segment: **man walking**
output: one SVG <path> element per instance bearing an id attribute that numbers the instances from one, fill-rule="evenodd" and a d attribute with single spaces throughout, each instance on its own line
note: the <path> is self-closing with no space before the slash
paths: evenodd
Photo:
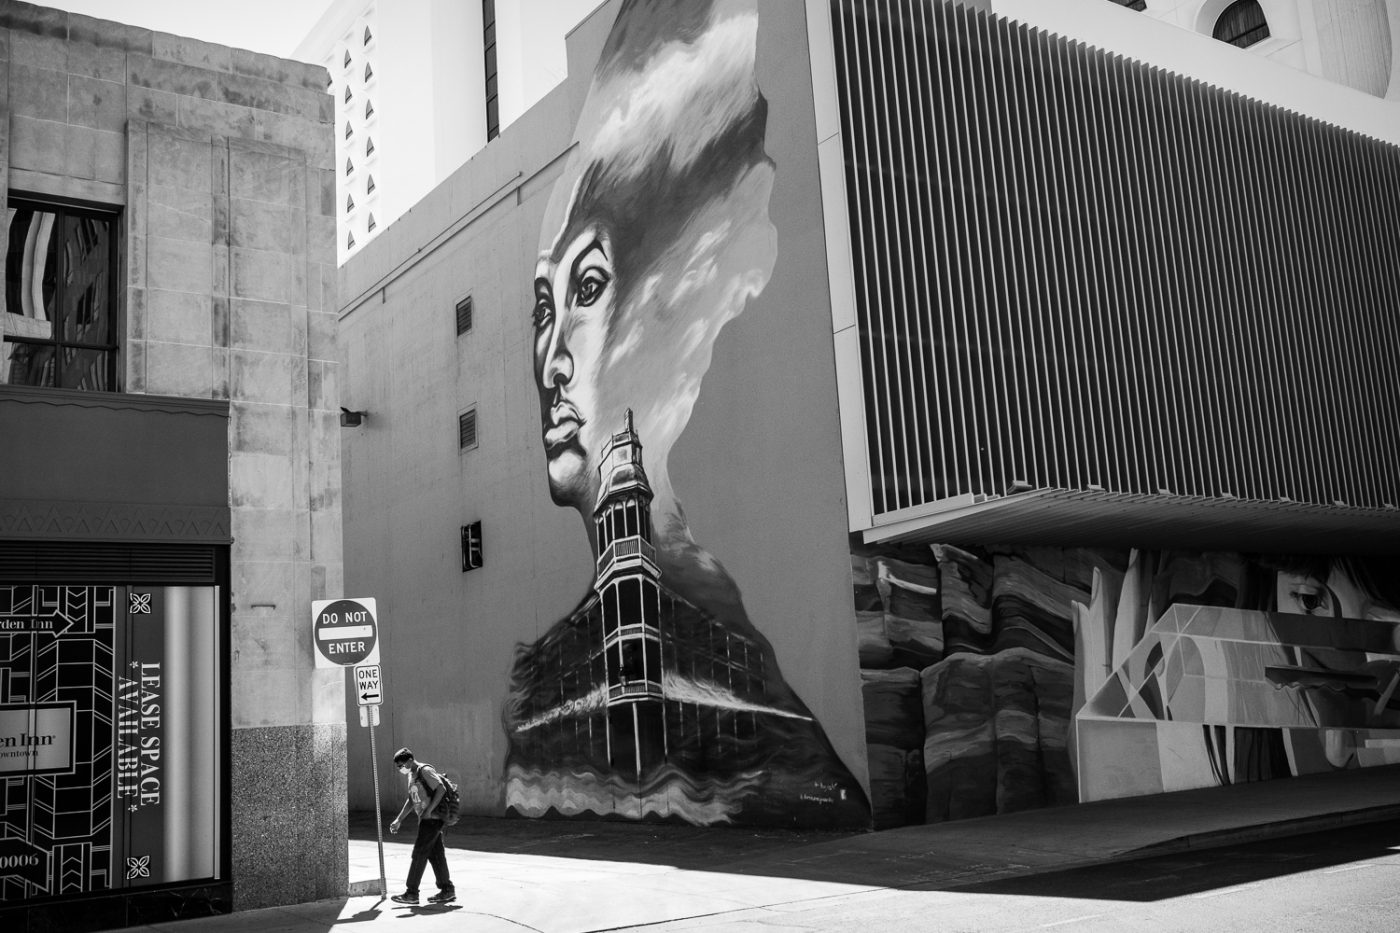
<path id="1" fill-rule="evenodd" d="M 408 797 L 398 816 L 390 825 L 390 833 L 397 833 L 410 808 L 418 815 L 418 831 L 413 850 L 405 892 L 390 899 L 397 903 L 416 906 L 419 902 L 419 884 L 427 863 L 431 863 L 439 892 L 427 899 L 429 903 L 442 904 L 455 900 L 455 889 L 449 873 L 442 836 L 444 828 L 444 821 L 434 813 L 446 794 L 446 788 L 439 774 L 429 764 L 416 762 L 412 750 L 406 747 L 396 752 L 393 759 L 395 765 L 407 778 Z"/>

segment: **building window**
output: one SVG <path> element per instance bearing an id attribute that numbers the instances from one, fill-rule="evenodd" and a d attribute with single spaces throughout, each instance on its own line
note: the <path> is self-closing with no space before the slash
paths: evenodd
<path id="1" fill-rule="evenodd" d="M 376 228 L 377 224 L 372 212 L 369 212 L 368 215 L 366 228 L 367 232 L 371 232 Z"/>
<path id="2" fill-rule="evenodd" d="M 463 450 L 474 448 L 478 445 L 477 422 L 477 411 L 473 408 L 459 414 L 459 448 Z"/>
<path id="3" fill-rule="evenodd" d="M 367 120 L 375 111 L 371 100 L 367 99 L 366 102 L 364 115 Z"/>
<path id="4" fill-rule="evenodd" d="M 367 157 L 374 152 L 375 148 L 372 137 L 367 138 L 365 153 Z"/>
<path id="5" fill-rule="evenodd" d="M 460 527 L 462 560 L 462 571 L 466 572 L 483 567 L 482 531 L 480 520 Z"/>
<path id="6" fill-rule="evenodd" d="M 351 195 L 347 194 L 346 203 L 346 212 L 348 213 L 354 210 L 355 204 Z"/>
<path id="7" fill-rule="evenodd" d="M 483 35 L 484 47 L 487 136 L 488 141 L 498 137 L 500 130 L 495 9 L 495 0 L 483 0 Z"/>
<path id="8" fill-rule="evenodd" d="M 456 304 L 456 321 L 457 335 L 460 336 L 470 331 L 473 324 L 473 302 L 471 296 L 466 296 Z"/>
<path id="9" fill-rule="evenodd" d="M 1213 38 L 1229 43 L 1242 48 L 1248 47 L 1268 37 L 1270 33 L 1266 18 L 1257 0 L 1238 0 L 1225 9 L 1217 20 L 1212 33 Z"/>
<path id="10" fill-rule="evenodd" d="M 348 157 L 347 159 L 345 167 L 345 173 L 347 177 L 353 174 L 354 168 L 352 160 Z"/>
<path id="11" fill-rule="evenodd" d="M 364 74 L 364 81 L 368 82 L 373 75 L 373 71 L 371 65 L 367 62 L 365 67 Z"/>
<path id="12" fill-rule="evenodd" d="M 1146 8 L 1146 0 L 1110 0 L 1115 4 L 1137 11 L 1144 11 Z"/>
<path id="13" fill-rule="evenodd" d="M 353 231 L 347 232 L 347 236 L 346 249 L 353 249 L 355 246 L 355 240 L 353 235 Z"/>
<path id="14" fill-rule="evenodd" d="M 98 391 L 117 391 L 118 327 L 117 317 L 118 219 L 115 214 L 28 203 L 13 195 L 9 201 L 4 319 L 0 331 L 4 336 L 0 351 L 0 383 Z"/>
<path id="15" fill-rule="evenodd" d="M 376 188 L 376 184 L 372 174 L 368 176 L 366 186 L 366 196 L 374 192 Z"/>
<path id="16" fill-rule="evenodd" d="M 344 56 L 343 63 L 343 67 L 349 67 L 352 61 L 352 57 L 350 53 L 347 48 Z"/>
<path id="17" fill-rule="evenodd" d="M 353 96 L 351 87 L 348 84 L 345 88 L 344 99 L 344 103 L 349 103 Z"/>
<path id="18" fill-rule="evenodd" d="M 371 41 L 373 37 L 370 27 L 366 25 L 363 36 L 363 44 L 368 45 Z"/>
<path id="19" fill-rule="evenodd" d="M 347 139 L 351 138 L 353 134 L 353 128 L 351 123 L 347 122 L 345 126 L 344 136 Z"/>

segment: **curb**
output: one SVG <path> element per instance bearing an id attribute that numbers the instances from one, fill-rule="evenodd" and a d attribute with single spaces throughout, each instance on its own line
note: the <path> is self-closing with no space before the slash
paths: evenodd
<path id="1" fill-rule="evenodd" d="M 1400 819 L 1400 803 L 1269 822 L 1190 834 L 1125 852 L 1121 857 L 1146 858 L 1167 854 L 1292 836 L 1342 827 Z"/>
<path id="2" fill-rule="evenodd" d="M 349 882 L 346 892 L 346 896 L 353 897 L 372 895 L 376 895 L 382 898 L 387 894 L 382 888 L 378 878 L 366 880 Z"/>
<path id="3" fill-rule="evenodd" d="M 1067 860 L 1059 865 L 1006 870 L 994 873 L 994 877 L 976 881 L 959 880 L 939 887 L 948 891 L 979 884 L 984 880 L 1006 881 L 1062 872 L 1074 871 L 1195 851 L 1199 851 L 1372 823 L 1400 820 L 1400 803 L 1312 816 L 1266 822 L 1194 833 L 1101 857 Z M 892 886 L 904 888 L 930 884 L 927 880 Z"/>

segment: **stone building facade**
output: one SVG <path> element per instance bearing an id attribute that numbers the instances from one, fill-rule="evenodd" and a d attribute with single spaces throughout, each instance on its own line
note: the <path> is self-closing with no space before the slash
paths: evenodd
<path id="1" fill-rule="evenodd" d="M 9 800 L 86 799 L 93 814 L 112 804 L 110 826 L 96 815 L 77 837 L 10 810 L 4 836 L 33 847 L 34 872 L 0 878 L 0 923 L 7 929 L 92 929 L 322 898 L 345 892 L 345 726 L 342 671 L 316 671 L 307 636 L 311 601 L 342 591 L 332 105 L 323 68 L 26 4 L 0 2 L 0 255 L 7 256 L 0 414 L 0 610 L 11 621 L 2 707 L 11 717 L 57 716 L 75 733 L 62 774 L 28 760 L 2 772 Z M 80 632 L 96 673 L 86 686 L 45 680 L 43 658 L 71 651 Z M 130 703 L 158 698 L 164 713 L 122 730 Z M 122 799 L 126 775 L 150 765 L 147 799 Z M 76 256 L 100 266 L 80 292 L 71 273 Z M 137 755 L 134 735 L 164 749 L 162 759 Z"/>

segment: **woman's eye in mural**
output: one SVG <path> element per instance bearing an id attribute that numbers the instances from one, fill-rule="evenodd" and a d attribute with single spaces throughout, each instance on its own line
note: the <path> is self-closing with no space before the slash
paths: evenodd
<path id="1" fill-rule="evenodd" d="M 595 232 L 572 266 L 572 279 L 570 286 L 574 306 L 587 307 L 596 303 L 604 294 L 613 277 L 613 272 L 606 245 L 607 239 Z"/>
<path id="2" fill-rule="evenodd" d="M 546 328 L 552 320 L 553 312 L 553 306 L 548 283 L 542 280 L 537 280 L 535 289 L 536 301 L 532 310 L 532 320 L 534 328 L 538 331 Z"/>
<path id="3" fill-rule="evenodd" d="M 1289 591 L 1289 595 L 1295 607 L 1303 614 L 1320 615 L 1330 613 L 1330 603 L 1325 586 L 1300 583 L 1293 586 Z"/>
<path id="4" fill-rule="evenodd" d="M 577 303 L 581 306 L 589 306 L 595 303 L 604 291 L 610 280 L 610 276 L 604 271 L 595 267 L 584 269 L 576 285 Z"/>

